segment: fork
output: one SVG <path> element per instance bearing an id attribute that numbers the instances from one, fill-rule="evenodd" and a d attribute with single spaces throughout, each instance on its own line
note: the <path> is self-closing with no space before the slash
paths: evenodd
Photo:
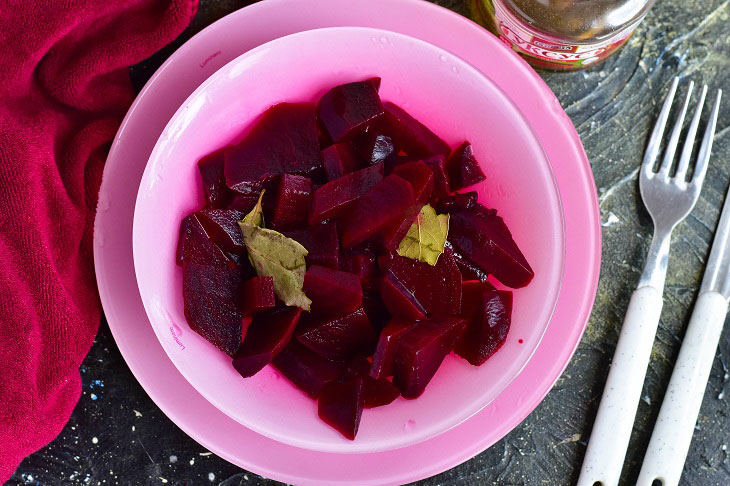
<path id="1" fill-rule="evenodd" d="M 654 168 L 678 83 L 676 76 L 663 105 L 646 149 L 640 173 L 640 190 L 643 201 L 654 223 L 654 232 L 644 271 L 630 300 L 579 477 L 578 486 L 614 486 L 618 484 L 662 308 L 662 295 L 666 276 L 672 230 L 690 213 L 698 199 L 708 165 L 715 123 L 708 124 L 691 178 L 686 180 L 707 87 L 703 87 L 695 113 L 689 127 L 678 164 L 673 176 L 671 172 L 684 120 L 694 87 L 693 81 L 689 83 L 687 94 L 668 141 L 663 158 L 656 172 Z"/>
<path id="2" fill-rule="evenodd" d="M 663 486 L 674 486 L 678 485 L 692 437 L 728 309 L 728 300 L 730 296 L 730 195 L 726 194 L 725 200 L 700 289 L 692 314 L 647 450 L 636 486 L 652 486 L 657 479 Z M 719 90 L 709 123 L 714 126 L 719 110 L 721 92 Z"/>

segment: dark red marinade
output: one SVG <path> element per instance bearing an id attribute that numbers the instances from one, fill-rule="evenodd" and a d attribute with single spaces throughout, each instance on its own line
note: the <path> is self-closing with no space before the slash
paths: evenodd
<path id="1" fill-rule="evenodd" d="M 181 224 L 176 263 L 182 266 L 185 315 L 190 327 L 232 358 L 234 368 L 247 378 L 271 363 L 298 388 L 318 402 L 319 417 L 350 440 L 356 436 L 363 409 L 387 405 L 399 397 L 411 399 L 421 395 L 447 355 L 453 351 L 473 365 L 481 365 L 504 344 L 510 328 L 512 292 L 498 289 L 486 280 L 490 275 L 505 287 L 520 288 L 531 282 L 533 272 L 498 212 L 480 205 L 475 192 L 455 193 L 487 179 L 469 141 L 453 148 L 403 109 L 379 98 L 379 77 L 333 87 L 316 103 L 281 103 L 264 112 L 235 144 L 202 158 L 198 163 L 205 199 L 204 207 L 185 218 Z M 310 311 L 285 306 L 276 294 L 273 276 L 258 276 L 249 261 L 239 222 L 255 205 L 262 190 L 265 226 L 299 242 L 308 252 L 302 290 L 311 301 Z M 397 254 L 401 242 L 426 203 L 450 217 L 448 237 L 435 266 Z"/>

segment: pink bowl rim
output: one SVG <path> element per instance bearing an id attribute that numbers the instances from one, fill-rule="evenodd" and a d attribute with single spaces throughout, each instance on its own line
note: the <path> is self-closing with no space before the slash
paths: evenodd
<path id="1" fill-rule="evenodd" d="M 306 18 L 290 13 L 299 0 L 270 0 L 241 8 L 208 26 L 173 53 L 147 82 L 123 120 L 107 159 L 100 194 L 116 198 L 113 207 L 97 212 L 94 234 L 94 259 L 101 302 L 118 349 L 138 382 L 166 416 L 190 437 L 225 460 L 260 475 L 290 483 L 326 485 L 356 484 L 363 485 L 402 484 L 438 474 L 467 460 L 496 443 L 529 415 L 548 393 L 567 366 L 585 329 L 596 294 L 601 262 L 601 228 L 596 190 L 589 163 L 577 133 L 564 111 L 553 112 L 539 106 L 544 99 L 558 101 L 545 83 L 527 64 L 474 22 L 446 8 L 420 0 L 354 0 L 344 9 L 340 0 L 320 0 Z M 568 241 L 579 245 L 580 275 L 571 273 L 579 283 L 564 283 L 565 293 L 557 309 L 560 318 L 547 332 L 548 341 L 557 347 L 549 352 L 561 356 L 552 366 L 528 365 L 527 376 L 519 380 L 529 382 L 535 391 L 527 396 L 517 395 L 513 385 L 498 401 L 501 406 L 496 424 L 490 419 L 492 410 L 485 410 L 457 428 L 427 442 L 383 456 L 377 455 L 357 456 L 357 463 L 328 454 L 303 451 L 271 441 L 238 425 L 217 411 L 190 387 L 181 375 L 165 382 L 160 374 L 174 371 L 173 365 L 155 345 L 136 287 L 131 256 L 131 239 L 126 229 L 130 228 L 134 201 L 121 188 L 141 178 L 141 170 L 128 160 L 146 160 L 155 141 L 143 138 L 152 130 L 158 134 L 166 122 L 159 113 L 172 113 L 181 101 L 180 90 L 190 92 L 193 88 L 177 81 L 183 74 L 188 84 L 202 81 L 206 56 L 211 60 L 225 49 L 229 38 L 249 49 L 280 34 L 333 25 L 376 26 L 423 37 L 483 65 L 495 58 L 507 62 L 509 76 L 518 75 L 521 85 L 531 86 L 538 95 L 521 105 L 547 142 L 546 151 L 566 156 L 579 182 L 578 189 L 563 194 L 572 203 L 589 203 L 590 208 L 577 210 L 575 204 L 568 205 L 569 225 Z M 364 464 L 365 469 L 348 478 L 332 479 L 346 464 Z M 373 5 L 390 10 L 389 17 L 367 17 Z M 206 409 L 213 413 L 212 421 L 201 422 L 195 412 Z M 237 35 L 250 20 L 263 20 L 258 27 Z M 422 30 L 423 20 L 439 23 L 438 29 Z M 148 346 L 141 350 L 139 339 L 153 339 Z M 321 466 L 314 470 L 299 467 L 314 462 Z M 130 260 L 129 265 L 119 266 L 119 257 Z M 483 55 L 483 47 L 489 47 L 493 54 Z M 545 345 L 538 349 L 542 361 Z M 128 136 L 140 136 L 131 144 Z M 475 427 L 488 427 L 476 434 Z"/>

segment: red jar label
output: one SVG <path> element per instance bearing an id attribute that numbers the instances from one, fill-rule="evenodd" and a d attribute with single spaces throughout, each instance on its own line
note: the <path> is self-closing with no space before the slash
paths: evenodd
<path id="1" fill-rule="evenodd" d="M 493 2 L 494 10 L 494 18 L 500 39 L 517 52 L 532 58 L 532 63 L 537 65 L 555 69 L 561 65 L 572 68 L 580 66 L 587 66 L 608 56 L 625 42 L 633 31 L 634 25 L 599 43 L 593 43 L 589 45 L 576 45 L 557 42 L 542 38 L 523 26 L 498 2 Z"/>

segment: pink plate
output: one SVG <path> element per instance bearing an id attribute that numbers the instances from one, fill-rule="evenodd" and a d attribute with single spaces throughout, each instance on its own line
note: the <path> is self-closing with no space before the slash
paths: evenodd
<path id="1" fill-rule="evenodd" d="M 95 253 L 99 290 L 109 324 L 121 351 L 138 380 L 161 409 L 190 436 L 220 456 L 248 470 L 282 481 L 300 484 L 401 484 L 437 474 L 474 456 L 499 440 L 531 412 L 553 385 L 568 362 L 582 334 L 595 296 L 600 262 L 600 229 L 597 201 L 590 168 L 574 128 L 549 89 L 525 63 L 480 27 L 449 11 L 419 0 L 320 0 L 301 10 L 301 0 L 267 0 L 239 11 L 213 24 L 179 49 L 151 79 L 127 115 L 113 145 L 104 173 L 95 233 Z M 290 33 L 314 28 L 345 25 L 372 26 L 400 32 L 430 41 L 488 72 L 494 83 L 510 95 L 537 134 L 553 165 L 564 208 L 567 254 L 564 283 L 554 317 L 538 349 L 518 378 L 485 409 L 450 431 L 416 445 L 382 453 L 345 455 L 309 451 L 270 440 L 240 425 L 216 409 L 190 386 L 163 352 L 148 321 L 136 285 L 132 257 L 132 221 L 136 192 L 147 160 L 160 133 L 183 101 L 200 83 L 228 61 L 265 42 Z M 498 71 L 490 72 L 493 65 L 501 66 Z"/>
<path id="2" fill-rule="evenodd" d="M 412 445 L 442 433 L 481 410 L 514 380 L 533 354 L 548 325 L 558 297 L 563 275 L 564 237 L 560 200 L 548 159 L 530 127 L 512 102 L 483 74 L 455 56 L 424 41 L 388 31 L 357 27 L 339 27 L 302 32 L 279 38 L 254 49 L 232 61 L 208 78 L 183 104 L 161 134 L 142 177 L 134 217 L 133 248 L 138 285 L 147 314 L 165 351 L 185 378 L 216 407 L 246 427 L 275 440 L 306 449 L 342 453 L 378 452 Z M 349 441 L 317 417 L 315 403 L 270 366 L 249 379 L 242 379 L 227 356 L 189 328 L 183 312 L 182 269 L 174 263 L 182 218 L 204 205 L 197 160 L 230 143 L 267 108 L 279 102 L 315 101 L 331 86 L 381 75 L 380 96 L 405 108 L 454 147 L 468 139 L 489 180 L 477 186 L 481 201 L 499 211 L 536 274 L 529 286 L 515 290 L 511 330 L 502 348 L 479 368 L 454 355 L 448 357 L 418 400 L 399 399 L 387 406 L 364 411 L 356 441 Z"/>

